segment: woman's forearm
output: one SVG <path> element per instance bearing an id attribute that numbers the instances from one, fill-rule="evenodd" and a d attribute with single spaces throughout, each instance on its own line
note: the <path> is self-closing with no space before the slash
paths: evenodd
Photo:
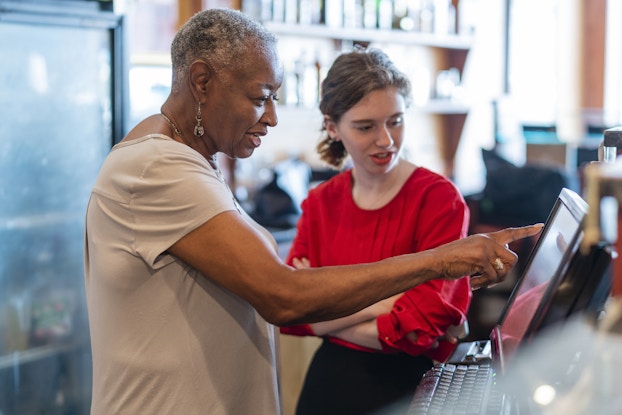
<path id="1" fill-rule="evenodd" d="M 316 323 L 310 324 L 310 326 L 316 335 L 320 336 L 341 330 L 372 320 L 383 314 L 389 313 L 391 310 L 395 301 L 401 294 L 390 297 L 374 304 L 356 313 L 342 318 Z"/>
<path id="2" fill-rule="evenodd" d="M 336 331 L 330 333 L 330 335 L 355 344 L 377 350 L 382 350 L 382 346 L 378 338 L 378 331 L 375 318 L 373 319 Z"/>

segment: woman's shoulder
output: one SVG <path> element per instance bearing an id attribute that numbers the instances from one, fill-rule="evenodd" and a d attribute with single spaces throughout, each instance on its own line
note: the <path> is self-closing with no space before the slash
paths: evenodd
<path id="1" fill-rule="evenodd" d="M 110 171 L 135 177 L 177 180 L 183 175 L 194 176 L 200 171 L 202 178 L 206 175 L 217 178 L 217 173 L 210 167 L 208 162 L 197 152 L 186 145 L 173 140 L 168 136 L 153 133 L 129 141 L 122 141 L 113 147 L 106 159 L 104 167 Z"/>
<path id="2" fill-rule="evenodd" d="M 465 204 L 464 199 L 459 189 L 451 180 L 440 174 L 423 167 L 417 167 L 415 170 L 404 184 L 399 194 L 401 197 L 411 201 L 418 200 L 422 203 L 444 201 L 448 204 L 457 203 L 461 203 Z"/>
<path id="3" fill-rule="evenodd" d="M 204 157 L 187 145 L 180 143 L 165 135 L 157 133 L 151 133 L 143 136 L 137 137 L 127 140 L 123 140 L 113 146 L 112 153 L 122 151 L 126 157 L 131 154 L 135 157 L 143 159 L 155 158 L 162 159 L 170 156 L 175 158 L 186 157 L 197 160 L 205 161 Z"/>
<path id="4" fill-rule="evenodd" d="M 320 198 L 329 197 L 335 194 L 343 196 L 344 189 L 348 188 L 349 189 L 351 185 L 351 170 L 346 170 L 336 174 L 336 175 L 318 184 L 309 190 L 309 197 L 314 198 Z"/>
<path id="5" fill-rule="evenodd" d="M 446 177 L 427 168 L 418 166 L 414 171 L 406 182 L 405 186 L 412 186 L 420 189 L 423 187 L 439 187 L 447 190 L 448 191 L 460 193 L 457 186 L 450 180 Z"/>
<path id="6" fill-rule="evenodd" d="M 420 180 L 446 182 L 452 183 L 449 179 L 439 173 L 437 173 L 428 168 L 421 166 L 417 166 L 412 173 L 410 179 L 413 180 Z"/>

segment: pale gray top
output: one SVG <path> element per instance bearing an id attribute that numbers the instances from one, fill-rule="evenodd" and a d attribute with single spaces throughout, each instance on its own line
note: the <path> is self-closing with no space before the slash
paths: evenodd
<path id="1" fill-rule="evenodd" d="M 104 163 L 93 189 L 86 216 L 85 274 L 93 359 L 92 415 L 135 414 L 281 414 L 278 384 L 278 330 L 263 319 L 250 304 L 231 292 L 213 283 L 197 271 L 165 252 L 175 242 L 219 213 L 236 208 L 230 193 L 223 181 L 202 155 L 189 147 L 162 135 L 155 134 L 116 145 Z M 269 239 L 269 234 L 246 214 L 241 213 Z"/>

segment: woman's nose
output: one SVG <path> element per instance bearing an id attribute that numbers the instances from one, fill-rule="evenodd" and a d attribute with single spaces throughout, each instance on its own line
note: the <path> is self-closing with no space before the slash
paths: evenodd
<path id="1" fill-rule="evenodd" d="M 278 117 L 276 111 L 276 106 L 273 100 L 269 100 L 265 107 L 265 111 L 260 120 L 266 124 L 271 127 L 275 127 L 278 123 Z"/>
<path id="2" fill-rule="evenodd" d="M 394 143 L 394 141 L 389 131 L 385 128 L 382 128 L 380 134 L 376 141 L 376 145 L 383 148 L 390 148 Z"/>

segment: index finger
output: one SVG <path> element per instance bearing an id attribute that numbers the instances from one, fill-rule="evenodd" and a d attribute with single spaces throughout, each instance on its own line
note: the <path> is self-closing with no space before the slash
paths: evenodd
<path id="1" fill-rule="evenodd" d="M 507 228 L 500 231 L 489 233 L 488 235 L 501 245 L 505 245 L 517 240 L 536 235 L 541 231 L 544 225 L 541 223 L 520 227 Z"/>

